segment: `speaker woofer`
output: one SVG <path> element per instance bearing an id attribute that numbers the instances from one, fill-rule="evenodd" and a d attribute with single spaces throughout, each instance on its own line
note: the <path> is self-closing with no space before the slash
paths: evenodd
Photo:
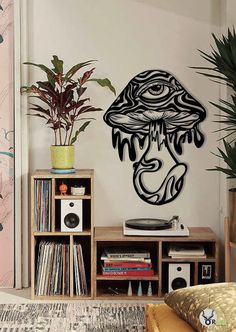
<path id="1" fill-rule="evenodd" d="M 80 222 L 80 219 L 78 215 L 74 213 L 71 213 L 67 214 L 64 218 L 64 223 L 67 227 L 72 229 L 78 226 Z"/>
<path id="2" fill-rule="evenodd" d="M 181 288 L 187 287 L 187 283 L 185 279 L 179 277 L 177 278 L 176 278 L 172 281 L 171 286 L 173 290 L 175 290 Z"/>

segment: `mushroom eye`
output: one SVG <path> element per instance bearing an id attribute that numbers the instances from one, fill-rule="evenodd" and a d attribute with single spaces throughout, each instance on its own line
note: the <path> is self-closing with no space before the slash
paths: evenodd
<path id="1" fill-rule="evenodd" d="M 157 101 L 164 98 L 170 94 L 175 90 L 173 86 L 171 84 L 163 83 L 158 82 L 158 83 L 153 84 L 148 86 L 145 90 L 142 91 L 139 95 L 140 98 L 149 99 L 151 99 Z"/>

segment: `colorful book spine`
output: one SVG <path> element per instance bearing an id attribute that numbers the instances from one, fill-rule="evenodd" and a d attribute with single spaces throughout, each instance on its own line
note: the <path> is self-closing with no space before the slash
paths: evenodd
<path id="1" fill-rule="evenodd" d="M 154 274 L 154 270 L 152 269 L 148 269 L 150 270 L 144 270 L 126 271 L 106 271 L 102 270 L 102 275 L 105 276 L 153 276 Z"/>
<path id="2" fill-rule="evenodd" d="M 140 262 L 151 263 L 151 259 L 149 258 L 138 258 L 134 257 L 124 258 L 107 258 L 107 256 L 103 254 L 101 257 L 101 261 L 102 260 L 105 262 L 110 262 L 108 263 L 115 262 Z"/>
<path id="3" fill-rule="evenodd" d="M 145 268 L 141 267 L 141 268 L 120 267 L 103 267 L 103 271 L 143 271 L 150 270 L 150 268 Z"/>
<path id="4" fill-rule="evenodd" d="M 104 261 L 104 265 L 103 263 L 104 268 L 151 268 L 152 266 L 152 264 L 150 263 L 140 262 L 136 262 L 130 261 L 132 262 L 126 261 L 128 262 L 116 261 L 111 262 L 107 261 Z"/>
<path id="5" fill-rule="evenodd" d="M 107 251 L 106 256 L 107 254 L 107 258 L 124 258 L 122 259 L 127 258 L 150 258 L 150 254 L 148 253 L 134 253 L 130 252 L 129 254 L 129 252 L 125 253 L 108 253 Z"/>

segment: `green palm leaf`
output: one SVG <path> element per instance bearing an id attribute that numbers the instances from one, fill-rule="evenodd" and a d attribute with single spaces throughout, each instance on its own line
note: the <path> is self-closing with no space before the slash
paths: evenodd
<path id="1" fill-rule="evenodd" d="M 221 167 L 217 166 L 213 169 L 207 169 L 209 170 L 220 171 L 226 174 L 228 178 L 236 178 L 236 135 L 236 35 L 234 27 L 232 30 L 228 29 L 227 35 L 219 38 L 214 34 L 212 34 L 215 45 L 209 54 L 203 51 L 199 50 L 201 57 L 205 60 L 210 63 L 211 67 L 190 67 L 198 70 L 197 73 L 202 75 L 217 83 L 225 84 L 234 90 L 231 97 L 232 101 L 231 102 L 220 99 L 220 104 L 209 102 L 221 112 L 220 114 L 216 114 L 217 118 L 214 122 L 223 124 L 223 127 L 214 132 L 224 131 L 225 133 L 221 139 L 223 139 L 223 144 L 224 150 L 219 148 L 218 149 L 219 155 L 214 154 L 226 163 L 227 167 Z M 225 140 L 231 137 L 230 143 Z"/>

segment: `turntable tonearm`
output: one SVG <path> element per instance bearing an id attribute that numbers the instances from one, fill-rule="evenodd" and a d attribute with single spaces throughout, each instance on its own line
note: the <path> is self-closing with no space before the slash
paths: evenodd
<path id="1" fill-rule="evenodd" d="M 131 219 L 124 221 L 123 226 L 123 234 L 129 236 L 189 236 L 189 231 L 187 227 L 183 223 L 179 222 L 179 216 L 174 216 L 169 220 L 150 218 L 145 218 Z"/>

